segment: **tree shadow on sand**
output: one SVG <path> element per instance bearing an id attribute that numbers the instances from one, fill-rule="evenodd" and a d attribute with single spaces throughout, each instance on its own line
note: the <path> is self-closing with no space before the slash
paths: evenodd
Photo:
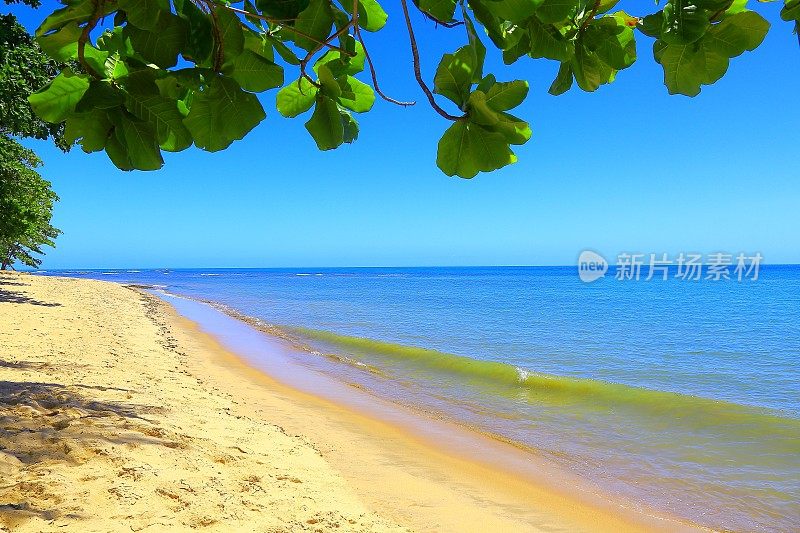
<path id="1" fill-rule="evenodd" d="M 11 286 L 29 286 L 29 284 L 18 281 L 13 281 L 4 277 L 0 277 L 0 285 Z"/>
<path id="2" fill-rule="evenodd" d="M 80 465 L 88 461 L 109 461 L 116 466 L 120 458 L 109 453 L 110 445 L 126 445 L 132 448 L 143 445 L 158 445 L 173 448 L 185 447 L 179 440 L 169 435 L 146 417 L 164 412 L 160 407 L 103 400 L 92 397 L 100 391 L 110 391 L 114 395 L 126 395 L 127 390 L 85 385 L 64 385 L 60 383 L 0 381 L 0 525 L 12 528 L 33 516 L 52 521 L 60 516 L 79 518 L 62 504 L 58 481 L 47 475 L 48 469 L 57 464 Z M 2 362 L 3 367 L 20 369 L 35 368 L 44 363 L 26 362 L 10 363 Z"/>
<path id="3" fill-rule="evenodd" d="M 24 294 L 24 293 L 12 290 L 7 290 L 2 287 L 7 286 L 27 286 L 27 284 L 13 281 L 11 281 L 0 278 L 0 303 L 6 303 L 27 304 L 51 307 L 61 306 L 61 303 L 51 302 L 44 302 L 33 299 Z"/>

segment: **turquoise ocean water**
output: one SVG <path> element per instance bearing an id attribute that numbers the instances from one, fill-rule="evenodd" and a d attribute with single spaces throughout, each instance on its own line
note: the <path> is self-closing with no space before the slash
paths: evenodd
<path id="1" fill-rule="evenodd" d="M 275 325 L 307 349 L 309 366 L 366 389 L 392 401 L 433 412 L 519 444 L 564 466 L 603 490 L 716 529 L 746 531 L 800 531 L 800 266 L 765 266 L 757 281 L 616 281 L 611 274 L 592 284 L 581 283 L 574 267 L 151 270 L 53 271 L 46 273 L 154 285 L 168 292 L 214 302 L 269 325 Z"/>

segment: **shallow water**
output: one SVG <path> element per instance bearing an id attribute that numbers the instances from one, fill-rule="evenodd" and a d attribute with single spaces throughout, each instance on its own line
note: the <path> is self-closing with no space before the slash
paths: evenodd
<path id="1" fill-rule="evenodd" d="M 306 349 L 308 365 L 397 402 L 432 411 L 532 448 L 608 491 L 718 529 L 789 531 L 800 527 L 800 267 L 764 267 L 757 282 L 678 281 L 622 282 L 607 278 L 588 285 L 580 282 L 574 268 L 312 269 L 48 272 L 163 286 L 169 292 L 217 302 L 243 314 L 282 327 L 282 331 Z"/>

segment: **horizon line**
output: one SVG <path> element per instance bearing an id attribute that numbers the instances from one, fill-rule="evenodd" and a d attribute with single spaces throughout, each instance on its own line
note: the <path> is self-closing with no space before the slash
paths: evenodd
<path id="1" fill-rule="evenodd" d="M 177 267 L 173 266 L 146 267 L 142 266 L 108 267 L 65 267 L 43 268 L 25 268 L 15 269 L 19 272 L 38 272 L 79 270 L 90 271 L 149 270 L 153 271 L 164 270 L 280 270 L 296 269 L 300 270 L 323 269 L 376 269 L 383 268 L 406 269 L 437 268 L 449 268 L 453 269 L 460 268 L 577 268 L 577 262 L 573 264 L 531 265 L 417 265 L 409 266 L 387 265 L 359 265 L 337 266 L 268 266 L 246 267 L 224 266 L 194 266 L 190 267 L 184 266 Z M 761 263 L 760 267 L 800 266 L 800 263 Z M 618 263 L 608 263 L 609 267 L 617 267 Z M 641 267 L 647 267 L 648 263 L 643 263 Z M 677 264 L 666 265 L 672 267 L 677 267 Z M 710 263 L 702 263 L 702 266 L 706 266 Z"/>

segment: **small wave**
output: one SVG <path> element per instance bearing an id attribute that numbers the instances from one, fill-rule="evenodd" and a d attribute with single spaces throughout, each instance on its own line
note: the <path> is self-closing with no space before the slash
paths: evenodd
<path id="1" fill-rule="evenodd" d="M 200 276 L 221 276 L 224 274 L 216 273 L 201 273 Z"/>
<path id="2" fill-rule="evenodd" d="M 776 434 L 785 431 L 795 434 L 800 430 L 800 420 L 784 417 L 767 409 L 673 392 L 656 390 L 587 378 L 560 376 L 538 372 L 502 362 L 481 360 L 434 350 L 336 334 L 331 332 L 302 328 L 292 328 L 291 331 L 313 340 L 321 341 L 331 346 L 341 348 L 349 354 L 375 361 L 376 357 L 398 361 L 430 371 L 463 376 L 469 379 L 495 384 L 491 390 L 504 394 L 514 394 L 514 390 L 526 390 L 529 401 L 566 407 L 581 405 L 586 408 L 612 410 L 620 408 L 649 413 L 651 415 L 680 419 L 682 423 L 695 424 L 701 427 L 710 425 L 735 423 L 744 428 L 762 431 L 767 427 Z"/>
<path id="3" fill-rule="evenodd" d="M 125 272 L 130 273 L 139 273 L 142 271 L 138 270 L 128 270 Z"/>
<path id="4" fill-rule="evenodd" d="M 297 273 L 294 275 L 299 276 L 311 276 L 311 274 L 309 273 Z"/>
<path id="5" fill-rule="evenodd" d="M 531 376 L 531 372 L 527 370 L 520 367 L 515 367 L 517 371 L 518 375 L 519 383 L 523 383 Z"/>
<path id="6" fill-rule="evenodd" d="M 101 275 L 115 275 L 119 274 L 119 272 L 101 272 Z"/>

